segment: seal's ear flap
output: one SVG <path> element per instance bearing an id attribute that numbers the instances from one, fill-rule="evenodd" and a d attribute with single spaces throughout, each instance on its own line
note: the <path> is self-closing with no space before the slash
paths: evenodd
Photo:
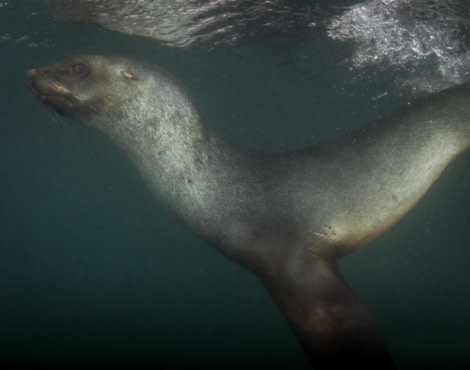
<path id="1" fill-rule="evenodd" d="M 136 75 L 129 71 L 121 71 L 121 75 L 124 79 L 133 81 L 137 81 L 139 79 Z"/>
<path id="2" fill-rule="evenodd" d="M 352 291 L 340 274 L 335 262 L 330 262 L 318 257 L 306 256 L 289 263 L 284 271 L 277 269 L 275 274 L 261 277 L 264 284 L 292 327 L 305 352 L 315 367 L 319 369 L 349 368 L 356 364 L 361 369 L 392 369 L 396 368 L 387 349 L 385 339 L 376 327 L 369 313 Z"/>

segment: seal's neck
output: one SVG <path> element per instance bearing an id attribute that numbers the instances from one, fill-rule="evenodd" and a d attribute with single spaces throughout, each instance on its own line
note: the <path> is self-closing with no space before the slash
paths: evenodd
<path id="1" fill-rule="evenodd" d="M 243 211 L 247 209 L 249 201 L 256 187 L 247 183 L 253 180 L 249 173 L 253 167 L 252 163 L 267 155 L 236 146 L 223 140 L 204 124 L 199 113 L 189 98 L 183 92 L 177 98 L 167 99 L 165 105 L 157 101 L 140 103 L 138 111 L 115 119 L 113 125 L 96 123 L 91 124 L 96 126 L 114 141 L 125 151 L 139 170 L 148 185 L 161 201 L 199 234 L 209 241 L 218 244 L 220 239 L 227 241 L 228 237 L 219 235 L 227 232 L 227 222 L 222 221 L 230 217 L 230 225 L 237 225 L 237 219 L 244 223 Z M 233 199 L 227 199 L 228 193 Z M 111 121 L 106 117 L 105 122 Z"/>

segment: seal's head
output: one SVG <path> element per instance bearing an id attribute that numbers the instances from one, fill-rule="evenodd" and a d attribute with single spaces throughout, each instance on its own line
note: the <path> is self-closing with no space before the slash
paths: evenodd
<path id="1" fill-rule="evenodd" d="M 113 90 L 126 91 L 132 90 L 139 77 L 136 72 L 129 71 L 119 62 L 119 58 L 113 58 L 115 63 L 109 64 L 109 57 L 93 56 L 77 56 L 53 65 L 28 71 L 28 80 L 30 89 L 35 96 L 45 104 L 60 114 L 70 118 L 87 121 L 99 112 L 106 111 L 108 115 L 115 111 L 118 104 L 117 98 L 118 94 L 110 94 Z"/>
<path id="2" fill-rule="evenodd" d="M 184 90 L 176 80 L 158 67 L 122 57 L 99 55 L 84 55 L 70 58 L 53 65 L 31 70 L 27 74 L 29 86 L 32 93 L 44 104 L 62 115 L 95 127 L 106 132 L 111 121 L 114 125 L 144 122 L 155 121 L 165 115 L 166 109 L 176 101 L 186 100 Z"/>

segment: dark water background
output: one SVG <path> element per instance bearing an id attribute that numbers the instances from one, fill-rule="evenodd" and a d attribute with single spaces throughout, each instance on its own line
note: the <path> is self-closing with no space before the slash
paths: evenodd
<path id="1" fill-rule="evenodd" d="M 29 95 L 24 75 L 28 69 L 82 53 L 115 53 L 154 62 L 173 73 L 188 87 L 209 124 L 222 135 L 243 144 L 272 152 L 305 146 L 350 132 L 368 121 L 406 102 L 408 98 L 393 91 L 381 99 L 375 99 L 394 75 L 377 75 L 374 84 L 354 84 L 354 72 L 338 67 L 319 75 L 304 75 L 293 65 L 285 65 L 268 47 L 248 45 L 205 53 L 189 52 L 159 46 L 153 42 L 105 31 L 95 26 L 56 22 L 36 1 L 0 2 L 0 364 L 70 364 L 82 361 L 99 361 L 133 365 L 151 362 L 187 366 L 195 364 L 223 368 L 310 368 L 299 346 L 279 311 L 256 278 L 212 249 L 173 219 L 153 198 L 123 154 L 97 133 L 76 123 L 58 118 L 44 109 Z M 453 163 L 420 203 L 404 220 L 373 244 L 339 262 L 344 275 L 371 312 L 388 339 L 393 356 L 404 369 L 465 368 L 470 364 L 470 185 L 468 153 Z M 330 66 L 323 50 L 332 50 L 328 44 L 316 41 L 304 47 L 318 50 L 318 71 Z"/>

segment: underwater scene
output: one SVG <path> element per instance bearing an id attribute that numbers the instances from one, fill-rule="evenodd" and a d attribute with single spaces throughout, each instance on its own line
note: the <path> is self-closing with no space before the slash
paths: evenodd
<path id="1" fill-rule="evenodd" d="M 125 153 L 99 132 L 42 106 L 28 88 L 27 71 L 77 55 L 96 54 L 124 56 L 160 66 L 183 84 L 208 127 L 229 142 L 271 154 L 311 147 L 346 135 L 424 96 L 470 80 L 470 4 L 457 0 L 279 1 L 119 0 L 20 0 L 0 2 L 0 364 L 4 368 L 68 368 L 103 367 L 184 369 L 198 367 L 221 369 L 311 369 L 311 364 L 284 316 L 257 276 L 221 253 L 189 228 L 156 198 Z M 470 166 L 468 152 L 454 160 L 411 211 L 388 231 L 358 251 L 337 259 L 340 272 L 386 339 L 391 356 L 400 369 L 467 369 L 470 365 Z"/>

